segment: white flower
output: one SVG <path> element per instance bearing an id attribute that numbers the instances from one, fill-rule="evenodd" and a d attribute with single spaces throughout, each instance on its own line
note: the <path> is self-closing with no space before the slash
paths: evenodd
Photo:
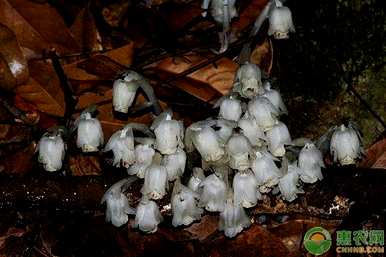
<path id="1" fill-rule="evenodd" d="M 155 202 L 150 200 L 145 197 L 143 197 L 138 205 L 136 210 L 136 214 L 133 226 L 134 228 L 138 228 L 142 231 L 148 233 L 153 233 L 157 231 L 158 225 L 163 219 L 158 207 L 156 203 Z"/>
<path id="2" fill-rule="evenodd" d="M 272 155 L 265 151 L 260 152 L 256 152 L 254 160 L 252 161 L 251 168 L 256 176 L 257 182 L 260 187 L 259 190 L 263 193 L 269 192 L 271 188 L 279 182 L 279 179 L 282 175 L 281 171 L 279 170 L 274 162 L 275 158 Z"/>
<path id="3" fill-rule="evenodd" d="M 178 147 L 183 148 L 183 136 L 182 138 L 183 132 L 183 126 L 181 122 L 174 120 L 163 120 L 154 130 L 156 137 L 155 148 L 163 154 L 171 154 L 175 153 Z"/>
<path id="4" fill-rule="evenodd" d="M 266 132 L 266 136 L 269 150 L 273 155 L 277 157 L 281 157 L 284 156 L 285 152 L 285 147 L 283 146 L 291 144 L 291 138 L 287 126 L 283 123 L 279 121 L 268 131 Z"/>
<path id="5" fill-rule="evenodd" d="M 103 133 L 101 125 L 98 119 L 92 118 L 90 112 L 86 112 L 81 114 L 77 121 L 77 147 L 81 148 L 83 152 L 94 152 L 98 151 L 98 147 L 103 144 L 104 139 L 103 137 Z"/>
<path id="6" fill-rule="evenodd" d="M 222 119 L 220 119 L 216 121 L 216 127 L 220 128 L 216 131 L 216 132 L 219 137 L 221 141 L 221 143 L 225 144 L 231 136 L 233 133 L 234 128 L 236 127 L 236 123 L 234 122 Z"/>
<path id="7" fill-rule="evenodd" d="M 263 96 L 267 98 L 275 107 L 278 110 L 282 113 L 287 114 L 288 112 L 286 107 L 279 92 L 277 90 L 271 89 L 271 85 L 267 80 L 264 84 L 264 92 Z"/>
<path id="8" fill-rule="evenodd" d="M 160 124 L 162 122 L 166 120 L 172 120 L 173 113 L 171 109 L 167 108 L 169 109 L 167 109 L 157 116 L 155 117 L 150 127 L 151 130 L 155 130 Z"/>
<path id="9" fill-rule="evenodd" d="M 65 145 L 61 136 L 59 133 L 54 135 L 48 134 L 50 133 L 45 133 L 40 140 L 37 147 L 39 155 L 38 158 L 39 162 L 43 164 L 45 170 L 51 172 L 59 170 L 62 168 L 62 164 L 65 154 Z"/>
<path id="10" fill-rule="evenodd" d="M 175 182 L 173 190 L 172 197 L 171 205 L 173 214 L 172 225 L 176 227 L 182 225 L 186 226 L 190 224 L 194 221 L 200 219 L 203 212 L 203 210 L 197 206 L 197 200 L 199 199 L 199 195 L 195 192 L 180 183 L 179 178 Z"/>
<path id="11" fill-rule="evenodd" d="M 198 132 L 202 130 L 202 128 L 214 126 L 217 124 L 217 121 L 212 119 L 206 119 L 208 120 L 199 121 L 192 124 L 186 129 L 184 139 L 184 145 L 187 152 L 193 152 L 195 148 L 193 141 L 193 139 L 196 135 L 197 133 Z"/>
<path id="12" fill-rule="evenodd" d="M 257 146 L 259 147 L 263 145 L 263 141 L 265 140 L 265 136 L 264 133 L 258 125 L 256 121 L 252 117 L 251 118 L 247 112 L 239 121 L 237 126 L 241 129 L 241 133 L 248 138 L 249 141 L 252 146 Z"/>
<path id="13" fill-rule="evenodd" d="M 144 184 L 141 190 L 141 193 L 149 197 L 149 199 L 162 199 L 163 197 L 166 193 L 166 189 L 168 185 L 168 181 L 167 179 L 168 175 L 165 167 L 154 163 L 148 167 L 145 172 L 144 183 Z"/>
<path id="14" fill-rule="evenodd" d="M 233 96 L 224 96 L 226 97 L 221 97 L 214 106 L 214 108 L 220 107 L 219 116 L 219 117 L 224 119 L 226 120 L 233 121 L 237 122 L 240 118 L 242 114 L 242 110 L 241 101 L 237 99 Z"/>
<path id="15" fill-rule="evenodd" d="M 217 161 L 222 158 L 225 152 L 224 148 L 221 144 L 221 140 L 215 131 L 210 127 L 207 126 L 202 128 L 197 128 L 194 132 L 192 139 L 193 144 L 200 154 L 203 160 L 208 161 L 206 162 L 213 161 Z"/>
<path id="16" fill-rule="evenodd" d="M 316 147 L 313 143 L 307 143 L 300 152 L 299 157 L 300 178 L 303 182 L 308 183 L 315 183 L 318 179 L 321 180 L 324 178 L 321 172 L 321 167 L 325 167 L 323 161 L 322 153 Z"/>
<path id="17" fill-rule="evenodd" d="M 152 146 L 154 141 L 149 139 L 148 141 L 143 143 L 136 146 L 134 151 L 135 153 L 135 162 L 128 170 L 128 174 L 131 175 L 136 175 L 140 178 L 144 178 L 145 172 L 145 171 L 152 163 L 153 158 L 155 154 L 155 151 Z"/>
<path id="18" fill-rule="evenodd" d="M 210 0 L 204 0 L 202 6 L 202 8 L 207 9 L 210 3 L 210 11 L 212 16 L 216 22 L 221 24 L 226 20 L 223 16 L 227 13 L 224 13 L 224 8 L 225 8 L 223 0 L 214 0 L 208 1 Z M 237 12 L 235 5 L 236 0 L 231 0 L 227 1 L 227 8 L 229 17 L 226 18 L 230 20 L 238 15 Z M 206 9 L 203 14 L 204 18 L 206 15 Z"/>
<path id="19" fill-rule="evenodd" d="M 278 115 L 279 115 L 278 111 L 270 101 L 265 97 L 257 97 L 253 99 L 248 103 L 248 111 L 251 116 L 251 117 L 255 119 L 259 127 L 263 129 L 263 131 L 266 131 L 272 128 L 277 120 Z"/>
<path id="20" fill-rule="evenodd" d="M 226 149 L 230 157 L 229 164 L 232 169 L 243 170 L 248 169 L 250 165 L 249 158 L 250 153 L 252 149 L 248 139 L 243 135 L 239 134 L 234 134 L 229 140 L 226 146 Z"/>
<path id="21" fill-rule="evenodd" d="M 121 188 L 126 185 L 130 184 L 135 181 L 135 178 L 127 178 L 129 179 L 124 179 L 116 183 L 109 188 L 106 192 L 102 198 L 101 203 L 106 202 L 106 221 L 111 222 L 114 226 L 118 227 L 128 222 L 128 215 L 135 214 L 135 209 L 129 206 L 129 201 L 125 194 L 122 193 L 123 189 Z"/>
<path id="22" fill-rule="evenodd" d="M 289 8 L 284 6 L 283 7 L 281 3 L 275 7 L 271 12 L 269 16 L 269 23 L 268 36 L 273 35 L 275 39 L 287 39 L 289 36 L 289 32 L 295 32 L 295 30 L 292 19 L 292 15 L 290 10 Z"/>
<path id="23" fill-rule="evenodd" d="M 202 169 L 198 167 L 194 167 L 196 168 L 193 168 L 192 175 L 189 180 L 188 183 L 188 187 L 192 190 L 196 192 L 200 191 L 199 190 L 199 186 L 201 182 L 205 179 L 205 177 L 204 173 Z"/>
<path id="24" fill-rule="evenodd" d="M 182 149 L 178 149 L 174 154 L 166 155 L 165 154 L 163 158 L 161 164 L 166 168 L 168 176 L 168 181 L 172 181 L 182 176 L 185 170 L 186 160 L 186 154 Z"/>
<path id="25" fill-rule="evenodd" d="M 252 63 L 246 62 L 238 68 L 234 81 L 233 91 L 239 93 L 243 97 L 250 99 L 262 93 L 263 91 L 261 79 L 261 70 L 257 65 Z"/>
<path id="26" fill-rule="evenodd" d="M 245 211 L 241 205 L 234 203 L 232 193 L 227 199 L 224 210 L 220 213 L 219 226 L 219 230 L 224 232 L 225 236 L 232 238 L 234 237 L 244 229 L 250 226 L 251 222 L 248 216 L 246 215 Z"/>
<path id="27" fill-rule="evenodd" d="M 214 173 L 205 178 L 203 182 L 199 185 L 202 187 L 202 191 L 199 204 L 204 207 L 208 211 L 215 212 L 224 210 L 224 208 L 226 197 L 227 187 L 225 182 L 220 174 L 216 174 Z"/>
<path id="28" fill-rule="evenodd" d="M 278 186 L 282 196 L 284 199 L 290 202 L 296 199 L 297 198 L 297 194 L 301 193 L 305 193 L 304 192 L 303 190 L 298 188 L 299 180 L 299 169 L 296 164 L 295 162 L 294 164 L 292 164 L 288 165 L 288 172 L 281 178 L 280 179 Z"/>
<path id="29" fill-rule="evenodd" d="M 135 162 L 134 139 L 133 132 L 131 127 L 128 126 L 116 132 L 111 136 L 104 149 L 104 151 L 112 151 L 114 155 L 113 165 L 117 167 L 123 166 L 123 167 L 127 168 Z"/>
<path id="30" fill-rule="evenodd" d="M 332 136 L 330 146 L 330 150 L 331 154 L 334 158 L 334 162 L 338 162 L 343 165 L 355 164 L 356 159 L 360 158 L 363 151 L 362 149 L 360 136 L 356 130 L 351 126 L 346 127 L 342 125 L 337 129 L 335 130 Z"/>
<path id="31" fill-rule="evenodd" d="M 128 71 L 122 75 L 122 78 L 115 79 L 113 86 L 113 104 L 114 110 L 119 112 L 126 113 L 128 112 L 128 109 L 132 104 L 135 98 L 138 87 L 140 82 L 145 79 L 136 72 L 132 71 Z"/>
<path id="32" fill-rule="evenodd" d="M 258 190 L 258 185 L 257 180 L 254 174 L 251 170 L 241 171 L 237 172 L 233 179 L 234 199 L 235 204 L 240 205 L 243 207 L 248 208 L 252 207 L 256 205 L 258 200 L 262 198 L 261 194 Z"/>

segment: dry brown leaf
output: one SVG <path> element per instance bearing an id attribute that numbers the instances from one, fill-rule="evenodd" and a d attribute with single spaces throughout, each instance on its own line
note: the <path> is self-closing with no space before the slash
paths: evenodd
<path id="1" fill-rule="evenodd" d="M 108 57 L 104 55 L 96 55 L 83 61 L 78 63 L 77 67 L 86 71 L 87 73 L 98 76 L 100 79 L 105 80 L 111 80 L 113 79 L 126 68 L 118 63 L 112 60 Z"/>
<path id="2" fill-rule="evenodd" d="M 0 22 L 9 27 L 16 35 L 21 46 L 29 49 L 33 51 L 37 54 L 41 54 L 43 50 L 54 47 L 60 54 L 79 52 L 80 48 L 75 40 L 67 28 L 62 18 L 53 7 L 52 7 L 47 3 L 39 3 L 35 1 L 21 0 L 0 0 Z"/>
<path id="3" fill-rule="evenodd" d="M 34 142 L 27 147 L 23 150 L 10 153 L 8 153 L 8 155 L 2 157 L 0 161 L 0 173 L 3 173 L 17 175 L 23 175 L 32 170 L 33 167 L 36 162 L 34 156 L 36 145 Z"/>
<path id="4" fill-rule="evenodd" d="M 232 31 L 237 34 L 238 34 L 247 28 L 247 26 L 254 22 L 265 6 L 267 4 L 268 0 L 252 0 L 244 10 L 239 14 L 239 18 L 235 21 L 232 24 Z"/>
<path id="5" fill-rule="evenodd" d="M 362 160 L 359 166 L 361 167 L 368 168 L 379 168 L 386 169 L 386 139 L 382 139 L 370 147 L 366 152 L 366 156 L 364 160 Z"/>
<path id="6" fill-rule="evenodd" d="M 33 103 L 40 111 L 56 116 L 63 116 L 65 109 L 64 95 L 62 89 L 61 89 L 59 80 L 52 66 L 49 62 L 38 61 L 30 62 L 29 68 L 31 77 L 26 84 L 19 86 L 15 89 L 15 93 L 23 98 L 29 102 Z"/>
<path id="7" fill-rule="evenodd" d="M 76 176 L 96 175 L 100 175 L 102 171 L 99 159 L 101 159 L 97 156 L 88 156 L 81 154 L 73 156 L 69 156 L 69 167 L 71 171 L 71 175 Z"/>
<path id="8" fill-rule="evenodd" d="M 115 49 L 110 50 L 103 54 L 103 55 L 108 57 L 112 60 L 124 66 L 129 66 L 132 64 L 134 56 L 134 43 L 135 42 L 131 41 L 125 45 Z"/>
<path id="9" fill-rule="evenodd" d="M 205 240 L 207 238 L 218 230 L 218 216 L 204 215 L 201 219 L 199 223 L 194 223 L 190 226 L 184 229 L 185 230 L 192 234 L 192 239 L 197 239 L 201 241 Z"/>
<path id="10" fill-rule="evenodd" d="M 82 51 L 90 52 L 91 51 L 98 51 L 103 49 L 102 43 L 101 41 L 101 37 L 97 28 L 95 22 L 94 18 L 88 7 L 81 10 L 75 19 L 73 24 L 70 29 Z"/>
<path id="11" fill-rule="evenodd" d="M 227 94 L 232 86 L 234 78 L 234 74 L 237 68 L 237 64 L 227 58 L 223 58 L 216 62 L 217 68 L 211 64 L 193 73 L 189 74 L 186 78 L 177 80 L 173 84 L 202 100 L 207 101 L 212 101 L 219 96 L 216 92 L 222 95 Z M 167 58 L 163 60 L 154 68 L 156 73 L 160 74 L 163 79 L 168 78 L 180 73 L 205 60 L 204 58 L 194 54 L 186 57 L 191 63 L 184 61 L 173 60 L 173 58 Z"/>
<path id="12" fill-rule="evenodd" d="M 19 85 L 27 80 L 29 76 L 27 62 L 23 55 L 18 42 L 14 33 L 7 27 L 1 24 L 0 25 L 0 75 L 0 83 L 1 87 L 8 90 L 12 89 L 17 85 Z M 7 72 L 7 66 L 9 67 Z M 3 65 L 5 63 L 8 65 Z"/>
<path id="13" fill-rule="evenodd" d="M 272 69 L 273 63 L 273 49 L 271 40 L 267 37 L 262 44 L 257 45 L 254 49 L 251 54 L 250 61 L 252 63 L 254 63 L 260 67 L 265 73 L 270 74 Z"/>

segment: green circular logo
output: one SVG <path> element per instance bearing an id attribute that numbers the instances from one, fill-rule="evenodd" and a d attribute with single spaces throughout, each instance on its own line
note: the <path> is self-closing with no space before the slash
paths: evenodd
<path id="1" fill-rule="evenodd" d="M 323 228 L 321 227 L 313 227 L 307 231 L 304 237 L 303 245 L 308 252 L 315 255 L 321 255 L 327 252 L 330 248 L 332 244 L 331 236 L 329 232 Z"/>

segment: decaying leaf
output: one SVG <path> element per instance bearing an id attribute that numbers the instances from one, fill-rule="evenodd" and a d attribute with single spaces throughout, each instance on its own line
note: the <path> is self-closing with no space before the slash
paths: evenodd
<path id="1" fill-rule="evenodd" d="M 49 62 L 38 61 L 34 61 L 29 64 L 30 73 L 31 77 L 26 84 L 19 86 L 15 89 L 15 93 L 26 100 L 34 104 L 40 111 L 56 116 L 63 116 L 65 108 L 64 95 L 62 90 L 60 86 L 59 80 L 52 66 Z"/>
<path id="2" fill-rule="evenodd" d="M 102 171 L 99 158 L 98 156 L 87 156 L 80 154 L 79 155 L 71 156 L 69 158 L 69 166 L 71 173 L 71 175 L 75 176 L 96 175 L 100 175 Z"/>
<path id="3" fill-rule="evenodd" d="M 3 173 L 15 175 L 23 175 L 31 171 L 33 167 L 36 163 L 36 158 L 35 160 L 34 156 L 36 145 L 33 141 L 29 146 L 22 150 L 18 150 L 18 151 L 12 153 L 8 153 L 6 156 L 2 156 L 1 160 L 0 161 L 0 173 Z"/>
<path id="4" fill-rule="evenodd" d="M 191 233 L 192 235 L 192 239 L 197 239 L 201 241 L 202 241 L 206 239 L 213 234 L 218 230 L 218 217 L 216 216 L 206 215 L 201 218 L 200 222 L 196 223 L 195 223 L 184 229 L 187 231 Z"/>
<path id="5" fill-rule="evenodd" d="M 268 38 L 266 39 L 265 39 L 263 43 L 256 45 L 251 54 L 250 61 L 252 63 L 254 63 L 258 65 L 266 74 L 270 74 L 272 69 L 273 61 L 273 49 L 271 40 Z"/>
<path id="6" fill-rule="evenodd" d="M 265 6 L 267 4 L 268 0 L 251 0 L 243 9 L 239 15 L 239 18 L 233 22 L 232 23 L 232 32 L 236 34 L 237 35 L 239 34 L 248 27 L 248 25 L 252 24 L 256 19 L 262 10 Z"/>
<path id="7" fill-rule="evenodd" d="M 373 145 L 366 151 L 366 155 L 365 159 L 361 160 L 360 167 L 369 168 L 377 168 L 386 169 L 386 139 L 382 139 Z"/>
<path id="8" fill-rule="evenodd" d="M 29 76 L 28 71 L 27 61 L 24 57 L 16 38 L 15 34 L 8 28 L 0 23 L 0 83 L 1 87 L 8 90 L 13 89 L 17 85 L 21 84 L 27 80 Z"/>
<path id="9" fill-rule="evenodd" d="M 234 73 L 237 68 L 237 64 L 226 58 L 223 58 L 216 62 L 216 67 L 213 65 L 208 65 L 205 67 L 188 75 L 187 78 L 176 80 L 173 84 L 202 100 L 207 101 L 213 101 L 217 91 L 221 95 L 227 94 L 232 85 L 234 78 Z M 191 63 L 183 60 L 179 61 L 172 58 L 167 58 L 159 62 L 159 64 L 154 68 L 156 73 L 160 75 L 162 79 L 167 79 L 188 69 L 200 63 L 205 59 L 197 55 L 193 54 L 185 56 Z M 186 83 L 181 82 L 186 80 Z"/>
<path id="10" fill-rule="evenodd" d="M 55 9 L 45 2 L 43 3 L 35 1 L 21 0 L 0 0 L 0 21 L 14 31 L 22 47 L 28 48 L 38 54 L 41 54 L 44 49 L 55 48 L 59 54 L 68 53 L 79 52 L 80 49 L 77 43 L 67 28 L 62 18 Z"/>
<path id="11" fill-rule="evenodd" d="M 73 24 L 70 29 L 82 51 L 90 52 L 91 51 L 98 51 L 103 49 L 102 43 L 101 41 L 101 37 L 97 28 L 95 22 L 94 18 L 88 6 L 83 8 L 77 16 Z"/>

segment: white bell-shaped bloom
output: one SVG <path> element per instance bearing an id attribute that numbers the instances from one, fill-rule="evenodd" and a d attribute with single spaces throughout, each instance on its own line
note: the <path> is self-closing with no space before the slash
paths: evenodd
<path id="1" fill-rule="evenodd" d="M 224 119 L 226 120 L 233 121 L 237 122 L 240 118 L 242 114 L 242 110 L 241 101 L 236 98 L 237 97 L 231 96 L 224 96 L 226 97 L 221 97 L 214 106 L 214 108 L 220 107 L 219 116 L 219 117 Z"/>
<path id="2" fill-rule="evenodd" d="M 203 212 L 202 208 L 198 207 L 198 202 L 199 197 L 198 193 L 193 191 L 189 188 L 181 184 L 180 180 L 178 178 L 175 182 L 172 195 L 171 205 L 173 214 L 172 225 L 176 227 L 182 225 L 186 226 L 190 224 L 194 221 L 200 219 Z"/>
<path id="3" fill-rule="evenodd" d="M 272 128 L 275 124 L 277 120 L 278 115 L 279 115 L 278 111 L 272 103 L 265 97 L 257 97 L 253 99 L 248 103 L 248 111 L 251 116 L 251 117 L 255 119 L 259 127 L 263 129 L 263 131 L 266 131 Z"/>
<path id="4" fill-rule="evenodd" d="M 208 211 L 215 212 L 224 210 L 225 200 L 226 200 L 227 188 L 226 184 L 221 175 L 222 174 L 216 174 L 214 173 L 205 178 L 205 179 L 200 185 L 202 188 L 202 192 L 200 196 L 200 200 L 199 204 L 204 207 Z"/>
<path id="5" fill-rule="evenodd" d="M 178 147 L 183 148 L 183 137 L 182 139 L 183 131 L 183 126 L 181 122 L 174 120 L 163 120 L 154 130 L 156 137 L 155 148 L 163 154 L 171 154 L 175 153 Z"/>
<path id="6" fill-rule="evenodd" d="M 158 206 L 155 202 L 150 200 L 146 197 L 142 197 L 142 198 L 138 205 L 136 209 L 136 214 L 135 219 L 133 225 L 134 228 L 138 228 L 142 231 L 148 233 L 153 233 L 157 231 L 158 227 L 158 225 L 163 219 L 158 207 Z"/>
<path id="7" fill-rule="evenodd" d="M 118 227 L 123 225 L 123 224 L 127 223 L 128 219 L 128 215 L 135 214 L 135 209 L 129 206 L 129 201 L 127 197 L 123 192 L 123 186 L 127 185 L 135 181 L 135 178 L 127 178 L 129 179 L 124 179 L 116 183 L 109 188 L 106 192 L 102 198 L 101 203 L 106 202 L 106 221 L 111 222 L 114 226 Z"/>
<path id="8" fill-rule="evenodd" d="M 98 147 L 103 144 L 104 140 L 102 128 L 100 123 L 97 118 L 92 118 L 90 112 L 86 112 L 81 114 L 77 121 L 77 147 L 81 148 L 83 152 L 94 152 L 98 151 Z"/>
<path id="9" fill-rule="evenodd" d="M 300 172 L 300 178 L 303 182 L 308 183 L 315 183 L 318 179 L 321 180 L 324 178 L 321 172 L 321 167 L 325 167 L 324 164 L 322 154 L 320 150 L 312 143 L 306 143 L 302 149 L 299 154 L 299 159 L 298 157 Z"/>
<path id="10" fill-rule="evenodd" d="M 182 176 L 185 170 L 186 160 L 187 159 L 186 154 L 182 149 L 178 149 L 175 153 L 168 155 L 164 155 L 163 159 L 161 164 L 166 168 L 168 176 L 168 181 L 172 181 Z"/>
<path id="11" fill-rule="evenodd" d="M 251 222 L 249 218 L 246 214 L 245 211 L 241 205 L 234 202 L 233 199 L 233 194 L 230 193 L 226 201 L 224 210 L 220 213 L 219 226 L 219 230 L 224 232 L 225 236 L 232 238 L 234 237 L 244 229 L 250 226 Z"/>
<path id="12" fill-rule="evenodd" d="M 288 112 L 286 107 L 283 101 L 280 93 L 276 90 L 271 88 L 271 84 L 267 81 L 265 82 L 264 83 L 264 92 L 263 96 L 267 98 L 275 107 L 278 110 L 282 113 L 287 114 Z"/>
<path id="13" fill-rule="evenodd" d="M 252 148 L 249 142 L 248 138 L 243 135 L 239 134 L 234 134 L 229 140 L 226 146 L 226 149 L 229 156 L 229 166 L 233 169 L 240 170 L 244 170 L 249 168 L 250 167 L 250 163 L 249 159 L 250 153 L 252 150 Z"/>
<path id="14" fill-rule="evenodd" d="M 265 193 L 270 191 L 273 186 L 277 185 L 282 174 L 281 172 L 274 162 L 275 158 L 269 153 L 265 151 L 260 151 L 262 152 L 257 151 L 253 160 L 251 164 L 251 168 L 253 171 L 256 177 L 260 192 Z"/>
<path id="15" fill-rule="evenodd" d="M 335 130 L 331 138 L 330 149 L 331 154 L 334 158 L 334 162 L 338 162 L 342 165 L 356 164 L 355 162 L 361 155 L 363 151 L 362 149 L 360 136 L 358 132 L 351 126 L 346 127 L 345 125 L 341 125 L 340 127 Z"/>
<path id="16" fill-rule="evenodd" d="M 126 168 L 127 168 L 135 162 L 135 155 L 134 138 L 132 128 L 128 126 L 116 132 L 111 136 L 104 149 L 104 151 L 112 151 L 114 155 L 113 165 L 117 167 L 121 167 L 121 165 Z"/>
<path id="17" fill-rule="evenodd" d="M 273 155 L 277 157 L 281 157 L 284 156 L 285 152 L 285 145 L 287 145 L 291 144 L 291 138 L 287 126 L 283 123 L 279 121 L 278 121 L 270 130 L 266 132 L 266 136 L 269 150 Z"/>
<path id="18" fill-rule="evenodd" d="M 199 190 L 200 183 L 205 179 L 205 177 L 204 173 L 202 169 L 198 167 L 194 167 L 196 168 L 193 168 L 192 174 L 188 182 L 188 187 L 192 190 L 196 192 L 200 191 Z"/>
<path id="19" fill-rule="evenodd" d="M 217 23 L 221 24 L 225 22 L 225 20 L 230 20 L 238 15 L 237 12 L 235 5 L 236 0 L 231 0 L 227 1 L 227 5 L 225 6 L 223 0 L 204 0 L 202 4 L 202 8 L 205 10 L 202 14 L 205 18 L 207 10 L 210 4 L 210 12 L 213 18 Z M 227 8 L 227 12 L 224 12 L 225 8 Z M 223 16 L 228 15 L 228 18 Z"/>
<path id="20" fill-rule="evenodd" d="M 166 168 L 153 162 L 153 164 L 148 167 L 145 172 L 144 183 L 141 192 L 144 196 L 145 195 L 151 199 L 155 199 L 155 200 L 163 198 L 163 197 L 166 193 L 166 189 L 168 185 L 168 179 L 167 181 L 168 176 Z"/>
<path id="21" fill-rule="evenodd" d="M 295 28 L 292 20 L 292 16 L 291 12 L 289 8 L 282 5 L 280 1 L 275 1 L 277 2 L 276 7 L 273 8 L 269 16 L 269 23 L 268 36 L 273 35 L 275 39 L 287 39 L 289 36 L 289 32 L 295 32 Z"/>
<path id="22" fill-rule="evenodd" d="M 165 120 L 172 120 L 173 114 L 172 110 L 169 108 L 168 108 L 157 116 L 155 117 L 150 127 L 151 130 L 155 130 L 160 124 L 162 122 Z"/>
<path id="23" fill-rule="evenodd" d="M 232 135 L 235 127 L 236 127 L 237 124 L 234 122 L 222 119 L 220 119 L 216 121 L 216 127 L 220 128 L 219 129 L 215 131 L 221 140 L 221 143 L 225 144 Z"/>
<path id="24" fill-rule="evenodd" d="M 239 121 L 237 126 L 241 129 L 241 133 L 246 137 L 247 137 L 250 143 L 253 147 L 259 147 L 263 145 L 265 138 L 264 132 L 262 130 L 258 125 L 255 119 L 253 119 L 247 112 Z"/>
<path id="25" fill-rule="evenodd" d="M 133 102 L 140 82 L 145 79 L 140 75 L 133 71 L 127 71 L 119 78 L 114 81 L 113 88 L 113 104 L 114 110 L 118 112 L 127 113 Z"/>
<path id="26" fill-rule="evenodd" d="M 262 93 L 263 91 L 261 77 L 261 70 L 257 65 L 252 63 L 246 62 L 239 67 L 235 75 L 233 91 L 239 93 L 242 97 L 250 99 Z"/>
<path id="27" fill-rule="evenodd" d="M 302 189 L 298 188 L 299 184 L 299 169 L 296 164 L 295 162 L 294 164 L 292 164 L 288 165 L 288 170 L 286 174 L 282 177 L 280 178 L 278 186 L 281 194 L 282 198 L 290 202 L 296 199 L 297 198 L 297 194 L 305 192 Z"/>
<path id="28" fill-rule="evenodd" d="M 241 171 L 237 172 L 233 179 L 234 199 L 235 204 L 240 205 L 243 207 L 248 208 L 252 207 L 256 205 L 258 200 L 262 198 L 261 194 L 258 190 L 258 185 L 257 180 L 254 174 L 251 170 Z"/>
<path id="29" fill-rule="evenodd" d="M 207 127 L 211 127 L 216 125 L 217 123 L 217 121 L 210 118 L 210 119 L 205 120 L 196 122 L 192 124 L 186 129 L 184 139 L 184 145 L 187 152 L 192 152 L 196 149 L 195 148 L 193 141 L 193 138 L 196 136 L 197 132 L 201 131 L 203 128 Z"/>
<path id="30" fill-rule="evenodd" d="M 135 156 L 135 163 L 131 166 L 129 167 L 128 172 L 129 175 L 136 175 L 140 178 L 144 178 L 145 172 L 146 169 L 152 164 L 153 158 L 155 154 L 155 150 L 153 148 L 154 140 L 153 140 L 149 138 L 147 141 L 142 144 L 136 145 L 134 150 Z"/>
<path id="31" fill-rule="evenodd" d="M 38 153 L 38 158 L 39 162 L 43 164 L 45 170 L 51 172 L 59 170 L 62 168 L 62 164 L 65 154 L 65 144 L 60 134 L 58 133 L 54 135 L 48 134 L 50 133 L 45 133 L 40 140 L 37 147 Z"/>
<path id="32" fill-rule="evenodd" d="M 208 127 L 199 128 L 195 131 L 192 140 L 193 144 L 200 154 L 203 160 L 208 161 L 206 162 L 213 161 L 217 161 L 222 158 L 225 152 L 224 148 L 219 137 L 216 132 L 213 128 L 206 126 Z"/>

